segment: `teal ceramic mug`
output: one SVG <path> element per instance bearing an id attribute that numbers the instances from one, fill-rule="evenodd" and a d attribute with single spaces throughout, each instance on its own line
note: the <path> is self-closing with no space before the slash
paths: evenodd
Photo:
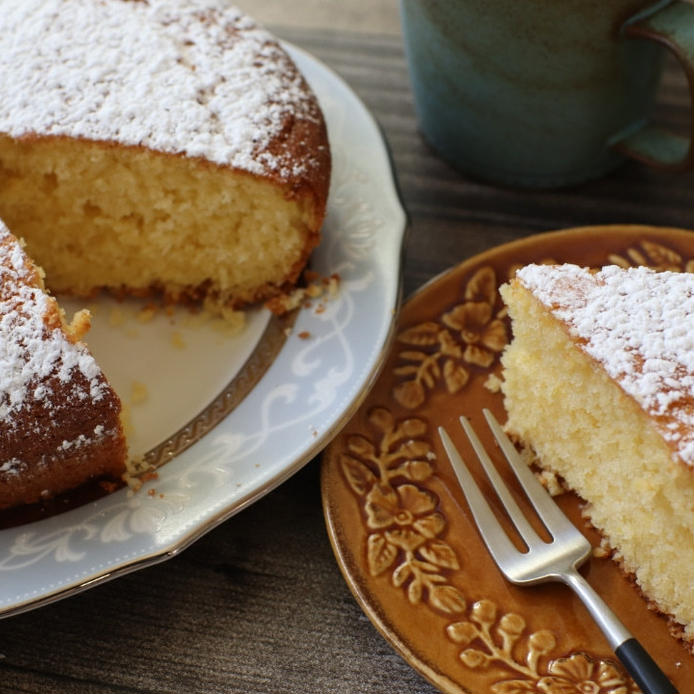
<path id="1" fill-rule="evenodd" d="M 658 129 L 648 121 L 657 88 L 665 46 L 674 53 L 687 75 L 691 95 L 694 82 L 694 8 L 688 1 L 646 2 L 642 0 L 400 0 L 403 32 L 420 130 L 441 156 L 465 173 L 490 181 L 525 187 L 554 187 L 574 184 L 600 176 L 630 157 L 671 171 L 692 168 L 692 140 Z"/>

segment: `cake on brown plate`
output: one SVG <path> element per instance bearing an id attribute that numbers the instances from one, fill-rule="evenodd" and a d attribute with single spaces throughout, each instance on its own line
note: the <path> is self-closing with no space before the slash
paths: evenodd
<path id="1" fill-rule="evenodd" d="M 586 514 L 613 551 L 613 557 L 635 581 L 651 605 L 670 617 L 676 632 L 691 644 L 694 640 L 694 274 L 654 271 L 642 267 L 627 269 L 609 266 L 596 273 L 573 265 L 553 266 L 530 265 L 520 270 L 513 281 L 501 289 L 512 320 L 514 338 L 501 359 L 504 367 L 503 390 L 508 417 L 507 429 L 535 451 L 540 466 L 556 474 L 586 502 Z"/>
<path id="2" fill-rule="evenodd" d="M 316 98 L 286 52 L 271 35 L 223 0 L 3 0 L 0 16 L 0 214 L 15 235 L 25 240 L 28 253 L 45 270 L 50 290 L 88 296 L 99 288 L 139 295 L 158 290 L 171 299 L 205 299 L 220 306 L 240 306 L 282 293 L 295 283 L 319 239 L 329 185 L 330 155 L 325 123 Z"/>
<path id="3" fill-rule="evenodd" d="M 55 300 L 44 291 L 41 273 L 4 225 L 0 221 L 0 509 L 41 500 L 83 483 L 90 479 L 105 476 L 119 478 L 124 470 L 126 449 L 120 422 L 120 402 L 93 358 L 79 338 L 89 325 L 85 314 L 78 315 L 69 326 Z"/>

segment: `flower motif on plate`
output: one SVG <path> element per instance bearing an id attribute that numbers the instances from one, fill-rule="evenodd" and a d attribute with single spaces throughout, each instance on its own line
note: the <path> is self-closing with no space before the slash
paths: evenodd
<path id="1" fill-rule="evenodd" d="M 425 437 L 427 426 L 423 420 L 414 417 L 397 422 L 388 409 L 376 408 L 369 414 L 369 422 L 381 435 L 376 444 L 362 435 L 349 437 L 346 451 L 340 458 L 342 472 L 351 489 L 361 500 L 367 529 L 366 558 L 370 573 L 375 577 L 390 570 L 393 587 L 404 589 L 410 604 L 424 603 L 446 614 L 459 614 L 466 606 L 464 595 L 449 580 L 449 574 L 461 566 L 454 549 L 442 538 L 448 523 L 437 509 L 438 501 L 434 493 L 419 485 L 432 475 L 435 455 L 431 444 Z"/>
<path id="2" fill-rule="evenodd" d="M 491 266 L 481 266 L 463 286 L 462 301 L 440 315 L 436 321 L 427 321 L 408 327 L 397 335 L 397 341 L 408 347 L 397 354 L 402 364 L 395 368 L 394 374 L 404 379 L 394 387 L 393 396 L 401 406 L 414 410 L 425 402 L 428 393 L 442 380 L 449 394 L 454 394 L 462 390 L 467 384 L 475 367 L 487 369 L 493 365 L 508 341 L 508 332 L 503 309 L 498 304 L 496 274 Z"/>

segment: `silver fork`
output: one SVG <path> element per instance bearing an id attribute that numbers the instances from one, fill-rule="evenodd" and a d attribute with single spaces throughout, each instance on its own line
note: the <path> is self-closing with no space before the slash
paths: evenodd
<path id="1" fill-rule="evenodd" d="M 485 409 L 483 413 L 494 436 L 539 517 L 552 538 L 549 543 L 541 539 L 516 503 L 467 419 L 461 416 L 460 422 L 506 511 L 527 547 L 526 553 L 518 551 L 499 523 L 443 426 L 438 430 L 444 447 L 459 481 L 482 538 L 493 558 L 506 578 L 515 584 L 530 585 L 548 581 L 563 582 L 575 591 L 605 635 L 611 647 L 644 694 L 676 694 L 677 690 L 644 649 L 576 569 L 590 556 L 592 549 L 590 543 L 562 512 L 522 459 L 490 411 Z"/>

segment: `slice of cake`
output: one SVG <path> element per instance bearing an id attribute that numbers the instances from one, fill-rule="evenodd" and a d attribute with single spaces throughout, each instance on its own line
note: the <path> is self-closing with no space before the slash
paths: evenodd
<path id="1" fill-rule="evenodd" d="M 325 211 L 330 171 L 330 154 L 325 124 L 317 100 L 287 53 L 270 34 L 222 0 L 3 0 L 0 20 L 0 215 L 17 236 L 25 240 L 29 255 L 44 268 L 50 290 L 86 296 L 101 288 L 138 295 L 159 291 L 172 300 L 203 299 L 221 306 L 239 306 L 283 293 L 296 282 L 318 240 Z"/>
<path id="2" fill-rule="evenodd" d="M 31 261 L 4 225 L 0 221 L 0 509 L 44 499 L 98 477 L 109 476 L 118 479 L 124 471 L 126 450 L 120 422 L 120 401 L 86 347 L 78 339 L 88 326 L 86 316 L 80 315 L 68 326 L 55 300 L 45 293 L 40 271 Z"/>
<path id="3" fill-rule="evenodd" d="M 694 274 L 657 272 L 641 267 L 625 270 L 611 265 L 596 273 L 576 266 L 529 266 L 520 270 L 513 281 L 500 289 L 512 319 L 513 340 L 502 357 L 504 372 L 503 390 L 508 417 L 507 429 L 535 451 L 540 466 L 556 474 L 585 501 L 587 518 L 599 529 L 625 571 L 632 574 L 649 603 L 673 619 L 678 633 L 691 643 L 694 639 Z"/>

